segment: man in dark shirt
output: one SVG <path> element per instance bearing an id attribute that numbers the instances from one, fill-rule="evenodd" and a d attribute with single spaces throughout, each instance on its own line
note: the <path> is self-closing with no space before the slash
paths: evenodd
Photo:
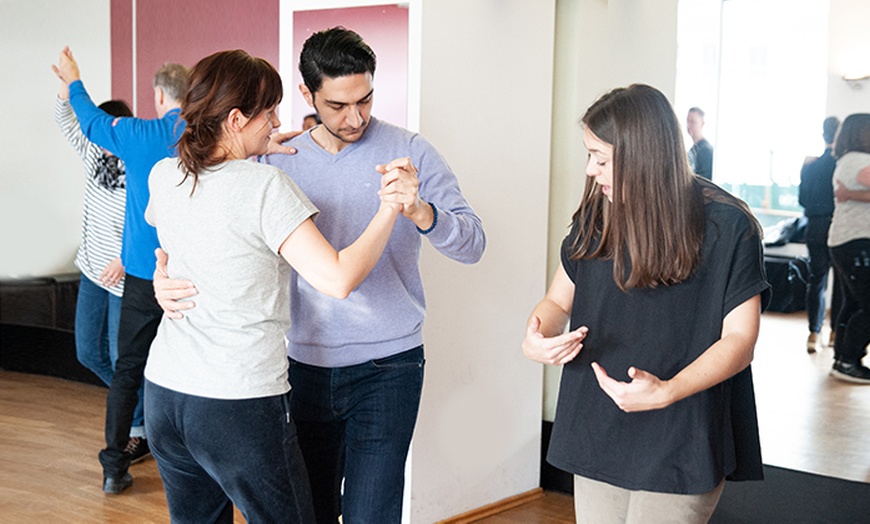
<path id="1" fill-rule="evenodd" d="M 823 123 L 823 137 L 827 148 L 820 157 L 806 161 L 801 170 L 801 177 L 799 189 L 799 203 L 804 208 L 807 219 L 806 243 L 810 261 L 806 295 L 806 300 L 810 334 L 807 340 L 807 351 L 814 354 L 821 343 L 819 336 L 825 317 L 825 295 L 828 273 L 831 267 L 831 259 L 827 243 L 828 232 L 834 210 L 834 199 L 832 178 L 836 165 L 836 160 L 832 154 L 832 146 L 840 121 L 834 116 L 825 119 Z M 838 286 L 835 278 L 831 320 L 831 346 L 839 302 Z"/>
<path id="2" fill-rule="evenodd" d="M 713 146 L 704 138 L 703 133 L 704 119 L 705 115 L 704 111 L 697 107 L 693 107 L 688 111 L 687 122 L 687 131 L 694 143 L 688 153 L 690 165 L 694 173 L 707 179 L 712 181 L 713 155 Z"/>

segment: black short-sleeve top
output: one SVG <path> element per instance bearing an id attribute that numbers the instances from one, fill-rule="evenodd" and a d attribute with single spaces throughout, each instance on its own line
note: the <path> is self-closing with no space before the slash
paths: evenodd
<path id="1" fill-rule="evenodd" d="M 565 238 L 562 247 L 562 266 L 575 285 L 570 329 L 587 326 L 589 330 L 580 354 L 564 366 L 548 459 L 555 466 L 571 473 L 628 489 L 681 494 L 699 494 L 713 489 L 725 478 L 743 480 L 762 478 L 761 457 L 751 372 L 749 368 L 726 381 L 659 410 L 630 413 L 622 412 L 598 385 L 590 364 L 597 361 L 615 380 L 628 381 L 627 371 L 632 365 L 664 379 L 672 378 L 720 338 L 723 319 L 731 310 L 759 293 L 766 304 L 770 289 L 765 279 L 761 241 L 751 221 L 740 209 L 725 203 L 709 202 L 705 206 L 706 226 L 701 265 L 689 279 L 676 285 L 622 291 L 614 284 L 612 260 L 572 260 L 569 255 L 576 229 Z"/>

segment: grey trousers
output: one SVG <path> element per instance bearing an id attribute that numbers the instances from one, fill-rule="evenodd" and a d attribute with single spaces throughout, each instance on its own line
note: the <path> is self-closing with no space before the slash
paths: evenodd
<path id="1" fill-rule="evenodd" d="M 704 524 L 708 522 L 720 498 L 724 485 L 724 480 L 714 489 L 706 493 L 695 495 L 674 494 L 629 490 L 598 481 L 574 475 L 574 495 L 575 519 L 577 524 L 618 524 L 661 523 Z"/>

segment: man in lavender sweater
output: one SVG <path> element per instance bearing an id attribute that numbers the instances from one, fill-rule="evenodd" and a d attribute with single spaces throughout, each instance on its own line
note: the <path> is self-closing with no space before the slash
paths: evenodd
<path id="1" fill-rule="evenodd" d="M 477 263 L 485 248 L 485 234 L 480 220 L 461 193 L 457 179 L 439 153 L 421 136 L 371 117 L 376 56 L 358 34 L 339 27 L 313 34 L 304 44 L 299 63 L 303 79 L 302 94 L 323 122 L 287 143 L 297 149 L 296 155 L 268 155 L 258 160 L 282 168 L 295 181 L 321 212 L 315 223 L 334 248 L 341 249 L 356 240 L 378 208 L 380 173 L 398 169 L 400 179 L 383 190 L 386 198 L 402 204 L 404 219 L 396 223 L 385 252 L 367 279 L 343 301 L 319 293 L 294 272 L 290 283 L 292 328 L 288 331 L 289 378 L 292 388 L 291 411 L 298 428 L 299 440 L 310 478 L 318 523 L 355 522 L 397 523 L 401 521 L 405 463 L 419 407 L 424 365 L 422 330 L 425 313 L 425 299 L 419 268 L 420 250 L 424 236 L 441 253 L 462 263 Z M 196 294 L 192 283 L 162 278 L 160 262 L 154 279 L 158 300 L 169 316 L 178 317 L 194 303 L 176 300 Z"/>

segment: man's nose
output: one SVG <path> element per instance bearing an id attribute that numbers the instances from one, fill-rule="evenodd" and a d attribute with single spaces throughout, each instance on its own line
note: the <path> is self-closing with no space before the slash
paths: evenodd
<path id="1" fill-rule="evenodd" d="M 348 115 L 346 118 L 349 125 L 355 128 L 360 126 L 363 120 L 360 112 L 358 106 L 354 105 L 348 107 Z"/>

